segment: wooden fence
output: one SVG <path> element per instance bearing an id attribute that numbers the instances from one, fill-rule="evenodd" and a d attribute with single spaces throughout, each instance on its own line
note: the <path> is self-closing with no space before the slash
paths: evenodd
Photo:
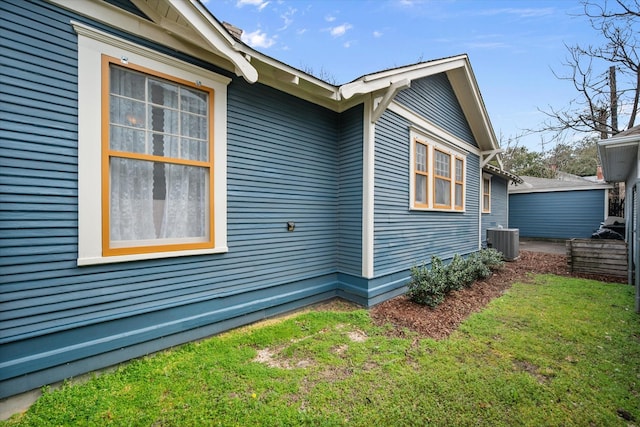
<path id="1" fill-rule="evenodd" d="M 621 240 L 597 239 L 572 239 L 566 241 L 566 249 L 568 265 L 570 272 L 607 275 L 623 277 L 627 277 L 627 267 L 628 263 L 627 252 L 627 243 Z"/>

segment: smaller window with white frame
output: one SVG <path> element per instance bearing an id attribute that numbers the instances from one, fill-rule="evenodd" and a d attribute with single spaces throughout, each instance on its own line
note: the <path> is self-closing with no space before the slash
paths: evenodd
<path id="1" fill-rule="evenodd" d="M 466 157 L 462 154 L 448 147 L 448 146 L 412 132 L 411 143 L 411 174 L 410 181 L 411 193 L 410 208 L 417 210 L 434 210 L 460 212 L 465 210 L 465 203 Z"/>
<path id="2" fill-rule="evenodd" d="M 482 213 L 491 213 L 491 176 L 485 174 L 483 175 L 482 196 Z"/>

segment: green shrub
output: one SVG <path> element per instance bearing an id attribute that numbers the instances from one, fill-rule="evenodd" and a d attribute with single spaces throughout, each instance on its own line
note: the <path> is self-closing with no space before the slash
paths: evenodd
<path id="1" fill-rule="evenodd" d="M 412 280 L 408 286 L 408 295 L 411 300 L 421 305 L 426 305 L 433 308 L 440 304 L 444 299 L 446 293 L 447 283 L 447 270 L 440 258 L 432 255 L 431 262 L 431 267 L 429 270 L 424 263 L 420 266 L 411 268 Z"/>
<path id="2" fill-rule="evenodd" d="M 483 261 L 483 259 L 479 251 L 469 256 L 467 260 L 469 269 L 474 278 L 474 280 L 488 278 L 491 274 L 491 270 Z"/>
<path id="3" fill-rule="evenodd" d="M 492 270 L 496 270 L 500 268 L 504 265 L 504 262 L 502 253 L 492 248 L 488 248 L 477 252 L 478 255 L 483 264 L 490 268 Z"/>
<path id="4" fill-rule="evenodd" d="M 447 287 L 447 291 L 460 290 L 472 284 L 475 279 L 473 272 L 469 267 L 469 262 L 458 254 L 455 254 L 451 262 L 447 267 L 447 274 L 448 280 Z"/>
<path id="5" fill-rule="evenodd" d="M 489 277 L 493 270 L 500 268 L 504 264 L 501 253 L 493 249 L 487 249 L 471 254 L 466 260 L 457 253 L 448 265 L 444 265 L 443 261 L 438 256 L 431 256 L 431 267 L 427 268 L 425 263 L 411 268 L 412 279 L 408 286 L 407 296 L 414 302 L 434 308 L 443 301 L 447 293 L 454 290 L 460 290 L 465 287 L 469 287 L 477 280 Z"/>

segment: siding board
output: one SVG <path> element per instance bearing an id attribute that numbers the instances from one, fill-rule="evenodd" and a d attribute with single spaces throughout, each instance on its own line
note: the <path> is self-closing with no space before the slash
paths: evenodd
<path id="1" fill-rule="evenodd" d="M 352 133 L 341 136 L 339 114 L 258 84 L 250 85 L 237 77 L 228 87 L 228 171 L 228 253 L 93 266 L 77 267 L 77 113 L 76 36 L 69 24 L 71 18 L 110 32 L 101 24 L 35 0 L 26 5 L 20 1 L 10 0 L 0 5 L 11 23 L 2 42 L 3 60 L 0 75 L 7 76 L 0 91 L 0 139 L 0 181 L 1 275 L 0 334 L 3 345 L 2 361 L 16 369 L 0 370 L 6 378 L 36 370 L 46 372 L 56 364 L 90 356 L 92 352 L 137 345 L 133 337 L 120 341 L 107 335 L 118 333 L 104 325 L 122 325 L 123 334 L 153 324 L 154 334 L 142 333 L 136 338 L 160 339 L 160 334 L 195 335 L 187 330 L 223 320 L 223 314 L 209 315 L 218 301 L 226 299 L 224 311 L 233 316 L 274 313 L 294 303 L 302 304 L 335 295 L 338 250 L 340 165 L 337 160 L 342 139 L 357 154 L 362 139 L 350 128 L 358 125 L 357 111 L 344 127 Z M 181 59 L 227 75 L 209 64 L 181 55 Z M 94 328 L 105 341 L 99 347 L 89 343 Z M 172 55 L 176 53 L 135 37 L 134 41 Z M 86 353 L 63 350 L 65 345 L 89 349 Z M 359 178 L 349 170 L 343 181 L 350 184 Z M 57 37 L 30 37 L 46 29 Z M 296 221 L 296 230 L 292 233 L 286 231 L 286 221 Z M 167 325 L 162 313 L 172 313 L 173 323 Z M 33 351 L 32 362 L 16 361 Z M 36 356 L 46 350 L 59 357 Z M 353 219 L 353 211 L 347 210 L 345 219 Z"/>
<path id="2" fill-rule="evenodd" d="M 526 237 L 563 239 L 578 238 L 587 238 L 597 230 L 604 217 L 605 189 L 597 189 L 595 190 L 564 191 L 537 193 L 517 193 L 509 195 L 509 227 L 520 229 L 520 237 Z"/>
<path id="3" fill-rule="evenodd" d="M 377 288 L 390 283 L 397 288 L 414 261 L 436 253 L 444 257 L 472 251 L 477 242 L 478 162 L 477 156 L 467 156 L 467 213 L 409 212 L 408 207 L 408 123 L 387 111 L 376 125 L 374 279 L 362 279 L 362 250 L 364 105 L 360 104 L 340 114 L 258 83 L 251 85 L 234 74 L 145 39 L 113 29 L 42 0 L 7 0 L 0 2 L 0 46 L 2 50 L 0 103 L 0 262 L 2 266 L 0 312 L 0 397 L 15 393 L 207 335 L 338 295 L 367 303 L 381 300 Z M 78 267 L 77 190 L 78 170 L 77 36 L 69 23 L 72 19 L 230 78 L 227 97 L 227 253 L 158 259 Z M 470 140 L 445 76 L 416 82 L 405 100 L 409 107 L 473 145 Z M 108 0 L 111 4 L 145 18 L 128 0 Z M 295 232 L 286 231 L 287 220 L 296 222 Z"/>
<path id="4" fill-rule="evenodd" d="M 479 157 L 473 154 L 467 154 L 466 167 L 465 212 L 410 211 L 409 207 L 410 199 L 409 189 L 410 169 L 409 122 L 393 113 L 388 111 L 383 114 L 376 127 L 375 178 L 375 203 L 374 268 L 376 276 L 382 276 L 402 271 L 408 271 L 412 266 L 429 260 L 433 254 L 447 260 L 456 253 L 467 254 L 478 249 Z"/>
<path id="5" fill-rule="evenodd" d="M 400 91 L 396 97 L 396 101 L 410 108 L 441 128 L 447 131 L 473 146 L 478 146 L 464 114 L 446 74 L 442 73 L 420 79 L 412 82 L 409 90 Z"/>
<path id="6" fill-rule="evenodd" d="M 340 118 L 340 130 L 339 157 L 338 216 L 338 222 L 339 238 L 337 242 L 337 264 L 339 272 L 360 276 L 362 272 L 362 206 L 363 170 L 362 166 L 363 156 L 363 129 L 364 109 L 362 104 L 343 113 Z"/>

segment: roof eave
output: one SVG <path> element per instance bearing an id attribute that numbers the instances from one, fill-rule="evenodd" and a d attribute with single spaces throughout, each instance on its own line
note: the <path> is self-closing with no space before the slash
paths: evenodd
<path id="1" fill-rule="evenodd" d="M 523 179 L 516 175 L 503 169 L 497 167 L 490 164 L 488 164 L 483 167 L 483 170 L 492 174 L 500 176 L 513 182 L 518 184 L 522 184 L 524 182 Z"/>
<path id="2" fill-rule="evenodd" d="M 340 93 L 345 100 L 358 95 L 364 95 L 388 88 L 405 80 L 411 81 L 437 74 L 446 73 L 452 86 L 478 144 L 482 150 L 494 150 L 500 148 L 494 132 L 467 55 L 463 54 L 455 56 L 411 65 L 362 76 L 358 79 L 339 87 Z"/>
<path id="3" fill-rule="evenodd" d="M 248 58 L 234 48 L 235 41 L 231 36 L 213 16 L 208 11 L 199 1 L 165 0 L 173 9 L 183 17 L 206 42 L 234 65 L 236 74 L 242 77 L 250 83 L 255 83 L 258 79 L 258 72 L 251 64 Z"/>
<path id="4" fill-rule="evenodd" d="M 603 171 L 604 178 L 608 182 L 623 182 L 627 180 L 630 174 L 638 162 L 638 146 L 640 143 L 640 135 L 631 135 L 622 137 L 603 140 L 598 143 L 598 151 Z"/>

